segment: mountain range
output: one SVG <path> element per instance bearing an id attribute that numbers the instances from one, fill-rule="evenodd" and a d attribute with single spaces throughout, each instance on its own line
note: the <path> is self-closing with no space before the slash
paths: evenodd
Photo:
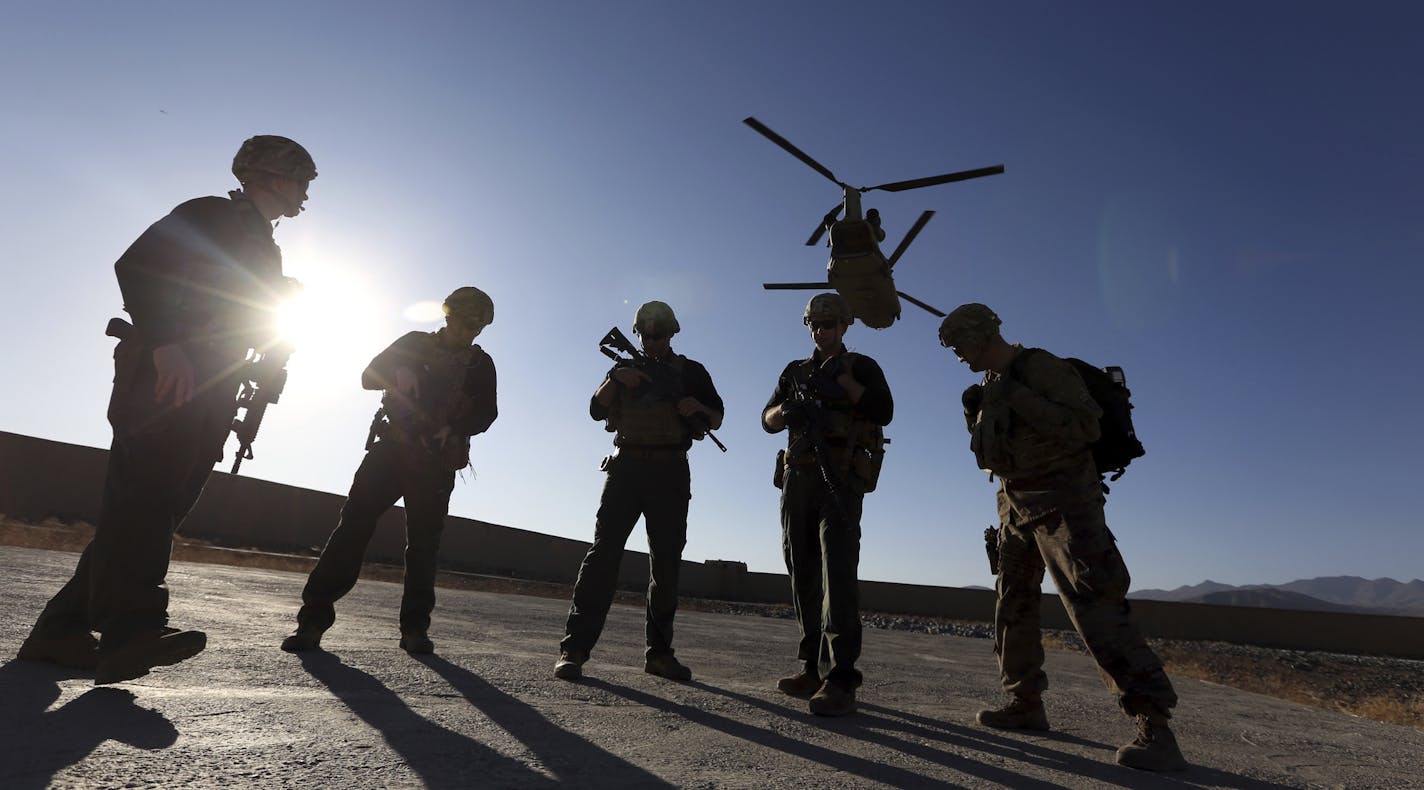
<path id="1" fill-rule="evenodd" d="M 1173 590 L 1145 589 L 1129 593 L 1129 599 L 1138 599 L 1291 609 L 1400 615 L 1424 617 L 1424 580 L 1416 579 L 1406 583 L 1387 578 L 1371 580 L 1352 576 L 1336 576 L 1294 581 L 1286 584 L 1233 586 L 1209 580 L 1196 585 L 1179 587 Z"/>

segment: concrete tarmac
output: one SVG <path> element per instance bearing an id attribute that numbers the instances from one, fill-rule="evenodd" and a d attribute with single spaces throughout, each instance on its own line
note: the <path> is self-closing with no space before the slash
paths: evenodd
<path id="1" fill-rule="evenodd" d="M 6 568 L 0 650 L 0 787 L 311 787 L 368 788 L 567 787 L 1364 788 L 1424 787 L 1424 733 L 1183 678 L 1174 678 L 1181 700 L 1173 726 L 1193 768 L 1180 774 L 1146 774 L 1114 765 L 1114 749 L 1134 736 L 1087 657 L 1049 651 L 1049 733 L 1000 732 L 975 725 L 975 710 L 1001 700 L 990 642 L 949 636 L 866 630 L 859 713 L 842 719 L 814 718 L 800 701 L 775 692 L 775 678 L 795 670 L 796 625 L 788 620 L 685 612 L 677 618 L 677 655 L 694 670 L 694 682 L 677 684 L 642 672 L 642 609 L 615 606 L 582 682 L 559 681 L 551 674 L 568 602 L 529 597 L 441 589 L 434 622 L 435 656 L 412 657 L 397 648 L 398 585 L 363 580 L 341 604 L 322 652 L 292 656 L 277 649 L 293 623 L 304 575 L 175 562 L 169 576 L 173 624 L 207 631 L 209 649 L 191 660 L 124 684 L 95 688 L 90 677 L 11 659 L 39 611 L 74 569 L 75 555 L 0 546 L 0 563 Z"/>

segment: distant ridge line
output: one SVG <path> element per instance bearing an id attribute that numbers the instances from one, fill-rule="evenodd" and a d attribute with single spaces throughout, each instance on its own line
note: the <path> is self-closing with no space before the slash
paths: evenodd
<path id="1" fill-rule="evenodd" d="M 1260 607 L 1398 615 L 1424 617 L 1424 580 L 1416 579 L 1404 583 L 1390 578 L 1367 579 L 1355 576 L 1330 576 L 1298 580 L 1283 584 L 1230 585 L 1208 580 L 1196 585 L 1183 586 L 1172 590 L 1146 589 L 1129 593 L 1129 599 Z"/>

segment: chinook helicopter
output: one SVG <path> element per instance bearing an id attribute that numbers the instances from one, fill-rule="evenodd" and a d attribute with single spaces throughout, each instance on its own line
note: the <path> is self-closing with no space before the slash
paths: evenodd
<path id="1" fill-rule="evenodd" d="M 854 316 L 870 327 L 880 329 L 891 326 L 901 315 L 900 297 L 941 318 L 945 313 L 895 288 L 892 275 L 894 266 L 935 212 L 924 210 L 888 259 L 878 246 L 885 238 L 879 212 L 872 208 L 862 213 L 861 198 L 863 193 L 875 190 L 896 192 L 1003 173 L 1005 168 L 1000 165 L 866 187 L 855 188 L 840 180 L 827 168 L 753 117 L 746 117 L 744 123 L 843 189 L 843 200 L 824 216 L 805 245 L 814 246 L 829 232 L 830 257 L 827 282 L 763 283 L 767 290 L 835 290 L 847 301 Z"/>

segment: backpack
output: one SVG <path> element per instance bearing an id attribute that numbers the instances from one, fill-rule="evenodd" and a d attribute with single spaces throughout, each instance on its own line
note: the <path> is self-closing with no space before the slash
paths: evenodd
<path id="1" fill-rule="evenodd" d="M 1115 481 L 1122 477 L 1131 461 L 1145 455 L 1145 448 L 1136 436 L 1131 416 L 1132 404 L 1122 368 L 1115 366 L 1100 368 L 1079 358 L 1066 358 L 1080 376 L 1093 400 L 1100 406 L 1102 413 L 1099 422 L 1101 437 L 1091 445 L 1092 456 L 1100 474 L 1112 473 L 1110 480 Z"/>

